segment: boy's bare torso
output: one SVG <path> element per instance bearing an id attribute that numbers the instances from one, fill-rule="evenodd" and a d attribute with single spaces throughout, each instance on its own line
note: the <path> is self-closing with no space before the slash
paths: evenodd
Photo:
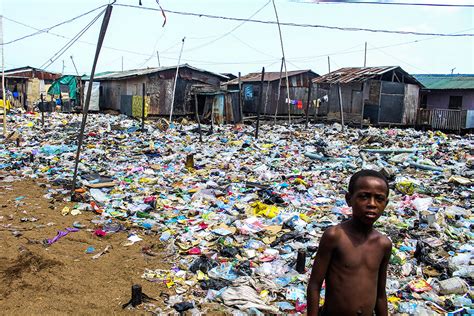
<path id="1" fill-rule="evenodd" d="M 388 245 L 390 245 L 388 238 L 373 229 L 367 236 L 360 235 L 360 232 L 355 232 L 348 223 L 343 223 L 334 227 L 330 228 L 333 232 L 335 240 L 335 245 L 328 268 L 326 276 L 326 286 L 325 303 L 323 309 L 323 315 L 373 315 L 376 302 L 379 269 Z"/>

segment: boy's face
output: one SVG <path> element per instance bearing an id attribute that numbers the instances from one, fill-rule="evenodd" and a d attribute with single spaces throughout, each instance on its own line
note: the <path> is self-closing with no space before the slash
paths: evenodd
<path id="1" fill-rule="evenodd" d="M 381 179 L 376 177 L 362 177 L 357 180 L 354 186 L 354 191 L 352 194 L 346 193 L 346 201 L 348 205 L 352 207 L 353 217 L 363 223 L 371 226 L 382 214 L 388 202 L 388 198 L 387 193 L 388 189 L 385 182 Z"/>

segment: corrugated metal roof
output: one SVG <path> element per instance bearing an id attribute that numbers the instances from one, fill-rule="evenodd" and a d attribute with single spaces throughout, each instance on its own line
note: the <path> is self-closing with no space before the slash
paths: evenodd
<path id="1" fill-rule="evenodd" d="M 422 85 L 418 80 L 406 72 L 399 66 L 381 66 L 379 67 L 350 67 L 342 68 L 322 76 L 318 78 L 313 79 L 313 83 L 327 83 L 334 84 L 341 83 L 362 82 L 371 79 L 384 74 L 390 71 L 396 71 L 402 73 L 405 78 L 406 82 L 411 83 Z"/>
<path id="2" fill-rule="evenodd" d="M 442 90 L 449 89 L 474 89 L 474 74 L 419 74 L 415 74 L 414 77 L 419 81 L 428 89 L 436 90 L 438 89 Z"/>
<path id="3" fill-rule="evenodd" d="M 342 83 L 359 82 L 364 81 L 383 74 L 394 69 L 398 68 L 398 66 L 384 66 L 382 67 L 348 67 L 339 69 L 335 71 L 329 73 L 313 80 L 313 82 L 318 83 Z"/>
<path id="4" fill-rule="evenodd" d="M 96 74 L 94 77 L 94 80 L 119 80 L 131 77 L 136 77 L 150 74 L 168 70 L 172 69 L 176 69 L 177 66 L 170 66 L 168 67 L 155 67 L 142 69 L 138 69 L 122 71 L 110 71 Z M 203 72 L 226 79 L 228 79 L 227 76 L 205 70 L 193 67 L 187 64 L 184 64 L 179 66 L 181 70 L 181 68 L 188 68 L 197 71 Z M 88 80 L 90 76 L 83 76 L 81 80 Z"/>
<path id="5" fill-rule="evenodd" d="M 257 72 L 259 73 L 250 73 L 244 76 L 241 76 L 241 81 L 242 83 L 255 82 L 260 82 L 261 80 L 261 72 Z M 266 82 L 270 82 L 281 79 L 280 78 L 280 72 L 265 72 L 264 77 L 264 81 Z M 288 76 L 289 77 L 309 72 L 313 72 L 314 73 L 312 70 L 308 69 L 309 70 L 301 70 L 289 71 L 287 72 Z M 228 85 L 234 85 L 239 83 L 238 77 L 225 83 L 223 84 Z M 285 74 L 286 73 L 282 72 L 282 78 L 285 78 Z M 316 72 L 315 75 L 317 75 Z"/>
<path id="6" fill-rule="evenodd" d="M 53 74 L 54 75 L 58 75 L 59 73 L 52 72 L 38 68 L 33 67 L 29 66 L 25 66 L 23 67 L 15 68 L 13 69 L 9 69 L 4 71 L 5 75 L 13 75 L 13 74 L 25 72 L 30 71 L 36 71 Z"/>

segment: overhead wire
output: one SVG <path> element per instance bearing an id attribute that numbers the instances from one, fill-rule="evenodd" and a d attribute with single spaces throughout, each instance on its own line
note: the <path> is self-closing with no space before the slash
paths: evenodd
<path id="1" fill-rule="evenodd" d="M 468 7 L 466 8 L 474 7 L 474 5 L 465 4 L 461 4 L 431 3 L 400 2 L 392 1 L 388 2 L 386 1 L 382 2 L 378 1 L 348 0 L 338 0 L 340 1 L 334 0 L 313 0 L 311 1 L 294 1 L 297 2 L 323 4 L 361 4 L 384 5 L 388 5 L 411 6 L 422 6 L 445 7 Z"/>
<path id="2" fill-rule="evenodd" d="M 99 9 L 105 5 L 103 5 L 73 18 L 44 29 L 39 29 L 4 16 L 5 19 L 18 24 L 37 30 L 39 31 L 23 37 L 4 43 L 4 45 L 18 41 L 27 37 L 30 37 L 34 35 L 44 33 L 68 39 L 71 38 L 61 35 L 49 31 L 58 26 L 68 23 Z M 424 34 L 432 34 L 430 38 L 423 39 L 382 46 L 378 48 L 385 48 L 409 44 L 437 38 L 443 36 L 473 36 L 474 34 L 450 33 L 451 34 L 429 33 L 421 33 Z M 253 61 L 231 62 L 230 63 L 224 62 L 210 62 L 198 60 L 187 60 L 190 61 L 200 63 L 206 63 L 211 65 L 215 65 L 257 63 L 262 61 Z M 341 52 L 317 55 L 318 56 L 308 56 L 307 59 L 322 58 L 324 57 L 359 52 L 363 50 L 357 50 L 355 51 Z M 148 57 L 151 55 L 134 51 L 107 46 L 103 48 Z M 245 45 L 255 50 L 256 49 L 245 43 L 233 34 L 230 34 Z M 173 60 L 176 58 L 170 58 L 160 54 L 160 58 Z M 304 61 L 304 58 L 291 58 L 292 61 L 298 60 L 299 61 Z M 84 41 L 78 41 L 76 38 L 76 41 L 92 45 L 96 44 Z M 177 44 L 170 47 L 161 53 L 163 53 L 176 46 Z M 128 5 L 115 4 L 121 6 L 130 6 Z M 369 49 L 370 50 L 378 49 L 374 47 Z M 473 29 L 471 28 L 463 31 L 469 31 Z M 140 8 L 142 7 L 131 6 L 130 7 Z M 286 25 L 288 23 L 281 23 L 282 25 Z M 270 21 L 273 25 L 276 22 Z M 145 8 L 149 10 L 154 8 Z M 175 13 L 174 11 L 170 11 L 171 13 Z"/>
<path id="3" fill-rule="evenodd" d="M 377 33 L 383 33 L 407 35 L 428 36 L 460 37 L 470 37 L 474 36 L 472 33 L 464 34 L 431 33 L 427 32 L 401 31 L 379 29 L 375 29 L 354 27 L 343 27 L 323 25 L 284 22 L 280 22 L 280 25 L 296 27 L 319 28 L 343 31 L 359 31 Z M 271 21 L 239 18 L 198 13 L 186 12 L 171 10 L 164 10 L 165 12 L 180 15 L 202 17 L 214 19 L 218 19 L 234 21 L 248 22 L 274 25 L 278 23 L 275 21 Z M 146 10 L 158 11 L 158 9 L 153 8 L 122 4 L 115 4 L 118 6 L 128 7 Z"/>
<path id="4" fill-rule="evenodd" d="M 246 22 L 252 18 L 260 12 L 266 7 L 267 7 L 271 0 L 269 0 L 260 8 L 250 16 L 247 20 L 243 20 L 242 23 L 239 24 L 233 28 L 229 31 L 221 35 L 215 39 L 207 42 L 203 44 L 187 49 L 187 52 L 193 51 L 209 45 L 229 35 L 246 23 Z"/>
<path id="5" fill-rule="evenodd" d="M 105 8 L 102 12 L 92 19 L 92 21 L 88 23 L 88 24 L 67 43 L 41 66 L 39 67 L 42 69 L 46 69 L 52 64 L 61 56 L 90 28 L 99 18 L 105 11 Z"/>
<path id="6" fill-rule="evenodd" d="M 0 44 L 1 45 L 7 45 L 30 37 L 44 33 L 48 33 L 51 30 L 62 25 L 69 23 L 89 14 L 97 10 L 106 6 L 108 5 L 103 5 L 84 13 L 72 18 L 59 23 L 47 28 L 41 29 L 36 32 L 29 34 L 13 40 L 7 42 L 1 43 Z M 31 26 L 29 26 L 20 22 L 14 20 L 7 17 L 3 16 L 4 19 L 23 25 L 29 27 Z"/>
<path id="7" fill-rule="evenodd" d="M 236 40 L 240 42 L 244 45 L 253 50 L 263 55 L 265 55 L 269 57 L 276 58 L 278 58 L 274 56 L 260 50 L 254 47 L 242 40 L 234 34 L 232 34 L 230 35 L 236 39 Z M 279 57 L 278 60 L 280 60 Z"/>
<path id="8" fill-rule="evenodd" d="M 383 50 L 379 48 L 375 48 L 375 49 L 388 56 L 411 67 L 415 68 L 424 72 L 430 73 L 426 70 L 418 67 L 407 62 L 393 55 L 383 51 Z"/>

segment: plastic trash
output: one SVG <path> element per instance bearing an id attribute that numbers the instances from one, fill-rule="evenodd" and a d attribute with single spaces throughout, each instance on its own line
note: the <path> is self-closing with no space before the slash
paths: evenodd
<path id="1" fill-rule="evenodd" d="M 443 295 L 458 294 L 465 294 L 469 289 L 469 287 L 467 283 L 463 279 L 458 277 L 453 277 L 455 278 L 452 278 L 440 281 L 437 282 L 435 288 L 439 294 Z"/>

